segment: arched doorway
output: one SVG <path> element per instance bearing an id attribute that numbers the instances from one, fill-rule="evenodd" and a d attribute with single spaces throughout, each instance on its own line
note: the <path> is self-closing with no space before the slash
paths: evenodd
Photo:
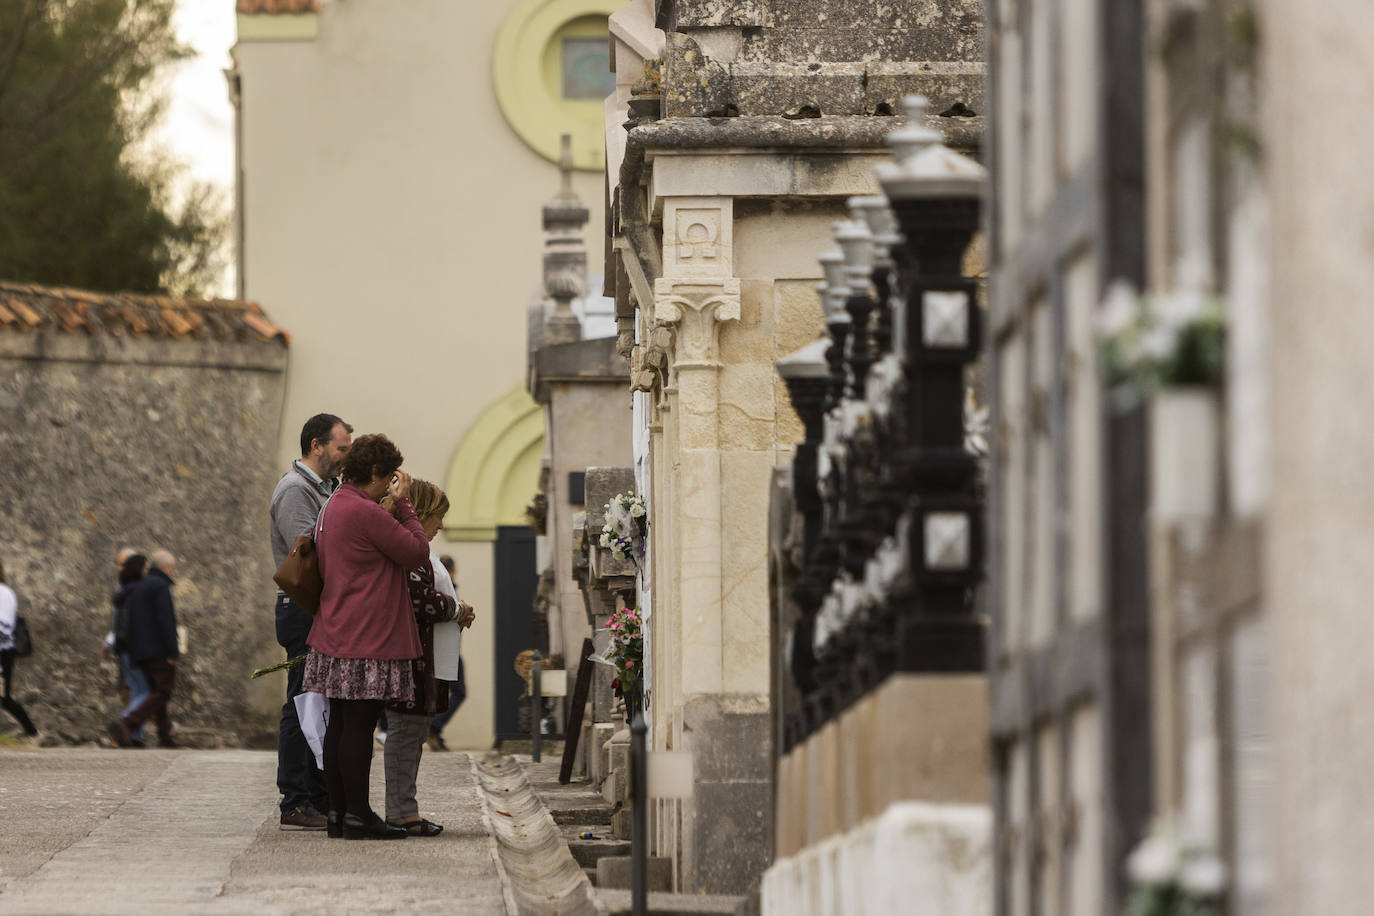
<path id="1" fill-rule="evenodd" d="M 541 409 L 521 387 L 490 404 L 468 430 L 454 456 L 445 485 L 452 505 L 443 525 L 447 541 L 490 543 L 487 559 L 491 573 L 491 600 L 485 632 L 474 631 L 465 637 L 464 656 L 470 701 L 491 706 L 491 732 L 497 739 L 513 737 L 518 733 L 519 698 L 525 682 L 514 670 L 515 657 L 533 644 L 530 623 L 537 576 L 534 535 L 525 520 L 525 509 L 537 491 L 543 448 L 544 417 Z M 481 575 L 481 570 L 460 571 L 460 580 L 470 572 Z"/>

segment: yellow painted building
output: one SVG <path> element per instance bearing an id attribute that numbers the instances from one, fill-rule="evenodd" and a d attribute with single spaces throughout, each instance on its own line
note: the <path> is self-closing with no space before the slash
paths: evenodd
<path id="1" fill-rule="evenodd" d="M 434 547 L 457 558 L 461 593 L 479 613 L 464 643 L 469 698 L 448 728 L 450 746 L 485 747 L 494 739 L 494 683 L 502 676 L 509 685 L 511 659 L 497 658 L 494 639 L 498 592 L 511 601 L 536 574 L 532 555 L 503 563 L 504 585 L 496 577 L 500 533 L 527 531 L 523 510 L 536 491 L 543 432 L 540 412 L 524 391 L 526 309 L 540 299 L 541 205 L 556 184 L 559 134 L 574 134 L 575 190 L 591 205 L 590 240 L 602 237 L 603 99 L 610 89 L 606 19 L 614 0 L 529 0 L 476 4 L 423 0 L 395 3 L 300 0 L 239 0 L 235 69 L 229 74 L 238 112 L 237 237 L 241 296 L 260 303 L 292 334 L 285 406 L 280 422 L 280 466 L 296 455 L 300 424 L 319 410 L 338 413 L 360 432 L 385 432 L 398 443 L 412 474 L 444 484 L 454 506 Z M 271 583 L 263 582 L 263 613 L 269 608 Z"/>

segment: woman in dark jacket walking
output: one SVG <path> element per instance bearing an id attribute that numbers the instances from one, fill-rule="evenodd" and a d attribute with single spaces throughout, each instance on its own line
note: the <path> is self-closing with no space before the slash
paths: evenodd
<path id="1" fill-rule="evenodd" d="M 322 693 L 331 701 L 323 751 L 325 776 L 330 795 L 329 836 L 355 838 L 405 838 L 407 830 L 390 825 L 372 811 L 369 798 L 372 729 L 387 700 L 414 700 L 415 686 L 411 662 L 423 654 L 406 583 L 406 572 L 428 560 L 428 539 L 409 499 L 411 479 L 400 467 L 403 455 L 384 435 L 365 435 L 354 440 L 342 467 L 343 483 L 319 515 L 315 534 L 323 586 L 320 608 L 307 641 L 311 648 L 304 669 L 304 690 Z M 396 505 L 396 518 L 377 503 L 388 492 Z"/>
<path id="2" fill-rule="evenodd" d="M 129 616 L 128 599 L 137 584 L 146 574 L 148 562 L 144 554 L 134 553 L 127 557 L 121 566 L 118 577 L 119 587 L 112 597 L 113 611 L 112 630 L 113 646 L 120 672 L 121 681 L 128 688 L 128 700 L 120 716 L 128 716 L 150 692 L 146 679 L 141 670 L 129 657 Z M 141 726 L 132 732 L 133 747 L 143 747 L 143 728 Z"/>

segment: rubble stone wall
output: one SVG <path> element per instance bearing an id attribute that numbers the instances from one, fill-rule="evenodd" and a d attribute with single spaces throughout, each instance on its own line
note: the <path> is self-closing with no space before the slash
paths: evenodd
<path id="1" fill-rule="evenodd" d="M 17 661 L 13 691 L 38 726 L 43 744 L 104 742 L 104 724 L 119 712 L 115 662 L 98 657 L 110 620 L 116 550 L 128 544 L 147 553 L 164 546 L 180 559 L 174 602 L 187 639 L 171 707 L 181 742 L 208 746 L 273 746 L 284 682 L 281 674 L 250 682 L 250 671 L 283 658 L 274 638 L 272 563 L 266 528 L 266 506 L 277 476 L 275 450 L 284 394 L 286 347 L 283 342 L 225 342 L 88 336 L 50 331 L 0 335 L 0 557 L 34 638 L 35 655 Z M 17 734 L 17 725 L 5 716 L 0 733 Z"/>

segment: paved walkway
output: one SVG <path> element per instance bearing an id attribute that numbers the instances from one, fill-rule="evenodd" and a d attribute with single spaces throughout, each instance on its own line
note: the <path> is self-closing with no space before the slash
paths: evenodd
<path id="1" fill-rule="evenodd" d="M 440 838 L 384 842 L 330 840 L 322 833 L 283 832 L 277 826 L 274 754 L 265 751 L 0 750 L 0 913 L 246 913 L 439 912 L 504 915 L 508 897 L 479 802 L 470 760 L 464 753 L 426 754 L 421 766 L 418 793 L 423 813 L 446 826 Z M 382 761 L 378 753 L 373 766 L 373 800 L 378 808 L 382 799 Z"/>

